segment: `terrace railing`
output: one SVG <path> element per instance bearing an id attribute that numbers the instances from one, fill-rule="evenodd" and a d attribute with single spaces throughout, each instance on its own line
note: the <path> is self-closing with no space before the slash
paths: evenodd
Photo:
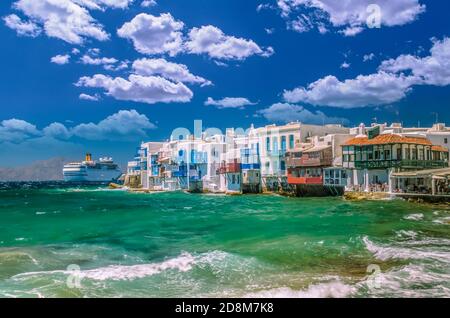
<path id="1" fill-rule="evenodd" d="M 384 169 L 393 168 L 416 169 L 426 169 L 443 168 L 448 167 L 448 162 L 444 161 L 426 160 L 372 160 L 368 161 L 355 161 L 355 169 Z"/>

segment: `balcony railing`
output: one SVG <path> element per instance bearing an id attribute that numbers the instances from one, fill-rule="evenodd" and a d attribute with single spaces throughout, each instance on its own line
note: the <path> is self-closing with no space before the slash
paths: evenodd
<path id="1" fill-rule="evenodd" d="M 241 167 L 240 163 L 231 163 L 227 164 L 221 164 L 217 171 L 217 174 L 236 173 L 242 172 L 241 171 Z"/>
<path id="2" fill-rule="evenodd" d="M 288 176 L 287 180 L 288 184 L 297 185 L 295 184 L 314 185 L 322 185 L 323 183 L 323 177 L 296 177 Z"/>
<path id="3" fill-rule="evenodd" d="M 374 160 L 370 161 L 355 161 L 355 169 L 378 169 L 397 168 L 426 169 L 443 168 L 448 167 L 448 162 L 444 161 L 422 160 Z M 346 161 L 343 165 L 348 164 Z"/>
<path id="4" fill-rule="evenodd" d="M 259 164 L 241 164 L 241 169 L 244 170 L 259 170 L 261 169 L 261 165 Z"/>
<path id="5" fill-rule="evenodd" d="M 297 158 L 290 158 L 288 157 L 286 161 L 288 167 L 312 167 L 331 166 L 332 164 L 332 159 L 330 158 L 309 158 L 305 157 Z"/>

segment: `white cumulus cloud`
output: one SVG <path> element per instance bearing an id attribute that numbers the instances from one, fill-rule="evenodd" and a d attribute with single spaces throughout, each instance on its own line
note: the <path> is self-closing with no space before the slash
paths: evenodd
<path id="1" fill-rule="evenodd" d="M 104 10 L 107 8 L 121 9 L 125 9 L 135 0 L 71 0 L 74 2 L 89 9 Z"/>
<path id="2" fill-rule="evenodd" d="M 156 6 L 157 4 L 158 3 L 154 0 L 145 0 L 141 2 L 141 6 L 146 8 Z"/>
<path id="3" fill-rule="evenodd" d="M 142 13 L 135 16 L 130 22 L 126 22 L 117 32 L 120 37 L 130 39 L 133 43 L 136 50 L 141 53 L 150 55 L 167 53 L 171 56 L 177 55 L 182 49 L 183 40 L 181 31 L 184 27 L 184 23 L 180 21 L 176 21 L 170 13 L 165 13 L 158 16 Z"/>
<path id="4" fill-rule="evenodd" d="M 297 121 L 307 124 L 344 124 L 348 122 L 348 120 L 343 118 L 335 117 L 330 117 L 326 115 L 320 111 L 313 112 L 308 110 L 301 106 L 287 103 L 276 103 L 265 109 L 257 111 L 257 114 L 261 115 L 269 121 L 279 123 L 285 123 Z"/>
<path id="5" fill-rule="evenodd" d="M 96 94 L 97 95 L 91 95 L 83 93 L 79 95 L 79 99 L 89 101 L 96 101 L 100 100 L 100 96 Z"/>
<path id="6" fill-rule="evenodd" d="M 344 1 L 328 0 L 277 0 L 277 4 L 281 11 L 283 16 L 288 20 L 288 26 L 294 22 L 302 28 L 292 28 L 295 30 L 304 32 L 320 26 L 326 24 L 338 29 L 339 32 L 347 36 L 353 36 L 361 32 L 368 27 L 368 21 L 373 22 L 373 17 L 378 18 L 376 15 L 379 7 L 380 26 L 392 27 L 393 26 L 400 26 L 415 21 L 421 13 L 425 11 L 426 7 L 417 0 L 380 0 L 376 1 L 370 0 L 348 0 Z M 378 6 L 374 10 L 373 4 Z"/>
<path id="7" fill-rule="evenodd" d="M 80 60 L 82 64 L 93 65 L 103 65 L 114 64 L 118 62 L 118 60 L 114 58 L 109 58 L 105 57 L 99 58 L 101 57 L 92 57 L 88 55 L 83 55 Z"/>
<path id="8" fill-rule="evenodd" d="M 246 106 L 252 105 L 256 105 L 258 103 L 254 103 L 249 100 L 249 99 L 241 97 L 226 97 L 222 99 L 218 100 L 214 100 L 213 98 L 209 97 L 208 97 L 204 104 L 207 106 L 215 106 L 219 108 L 242 108 Z"/>
<path id="9" fill-rule="evenodd" d="M 70 55 L 66 54 L 64 55 L 57 55 L 51 58 L 51 62 L 56 64 L 61 65 L 68 64 L 70 59 Z"/>
<path id="10" fill-rule="evenodd" d="M 56 122 L 54 122 L 48 126 L 43 129 L 43 133 L 45 136 L 52 137 L 56 139 L 66 139 L 70 138 L 71 134 L 71 132 L 66 127 L 66 126 L 60 123 Z"/>
<path id="11" fill-rule="evenodd" d="M 132 66 L 133 70 L 137 75 L 148 76 L 153 76 L 158 75 L 167 79 L 177 82 L 188 83 L 201 84 L 202 86 L 211 85 L 211 82 L 201 77 L 192 74 L 186 65 L 174 63 L 161 58 L 159 59 L 152 59 L 142 58 L 144 59 L 139 59 L 133 62 Z"/>
<path id="12" fill-rule="evenodd" d="M 157 127 L 150 121 L 146 115 L 140 114 L 135 110 L 120 110 L 120 111 L 104 119 L 97 123 L 80 124 L 71 129 L 72 135 L 89 140 L 112 140 L 133 139 L 145 137 L 147 136 L 147 131 Z"/>
<path id="13" fill-rule="evenodd" d="M 13 7 L 21 12 L 31 20 L 27 23 L 32 23 L 42 27 L 47 36 L 57 38 L 73 44 L 82 44 L 86 38 L 92 38 L 103 41 L 108 39 L 109 35 L 103 30 L 103 26 L 94 19 L 86 8 L 75 2 L 70 0 L 19 0 L 13 4 Z"/>
<path id="14" fill-rule="evenodd" d="M 302 102 L 314 105 L 347 108 L 352 108 L 369 106 L 382 105 L 395 102 L 405 97 L 410 90 L 412 82 L 410 78 L 403 76 L 381 72 L 370 75 L 361 75 L 353 79 L 342 81 L 335 77 L 330 75 L 318 80 L 307 87 L 300 87 L 290 91 L 288 90 L 284 91 L 283 96 L 286 101 L 292 103 Z"/>
<path id="15" fill-rule="evenodd" d="M 398 73 L 411 73 L 417 80 L 419 84 L 442 86 L 450 85 L 450 38 L 447 37 L 440 41 L 434 39 L 434 43 L 430 51 L 430 55 L 423 58 L 411 55 L 402 55 L 395 59 L 391 59 L 383 62 L 379 69 L 383 71 Z"/>
<path id="16" fill-rule="evenodd" d="M 258 55 L 267 57 L 273 54 L 274 50 L 270 47 L 263 49 L 252 40 L 225 35 L 221 29 L 211 25 L 191 29 L 188 36 L 188 40 L 185 44 L 187 51 L 194 54 L 207 54 L 212 58 L 230 60 L 242 60 L 253 55 Z"/>
<path id="17" fill-rule="evenodd" d="M 103 88 L 106 92 L 106 94 L 118 100 L 140 102 L 149 104 L 178 102 L 183 103 L 189 102 L 193 96 L 192 91 L 182 83 L 175 83 L 158 76 L 144 76 L 133 74 L 126 79 L 119 77 L 114 78 L 101 74 L 97 74 L 92 77 L 81 77 L 75 85 L 84 87 Z"/>
<path id="18" fill-rule="evenodd" d="M 53 145 L 56 140 L 68 140 L 74 137 L 81 138 L 87 140 L 101 140 L 120 141 L 141 139 L 147 137 L 147 131 L 152 130 L 157 128 L 155 124 L 150 121 L 146 115 L 138 113 L 136 110 L 121 110 L 96 123 L 83 123 L 70 127 L 58 122 L 52 123 L 41 130 L 33 124 L 23 120 L 15 119 L 4 120 L 0 122 L 0 144 L 2 144 L 1 150 L 4 145 L 20 145 L 20 144 L 33 146 L 39 144 L 40 146 Z"/>
<path id="19" fill-rule="evenodd" d="M 42 30 L 36 23 L 29 21 L 23 21 L 20 17 L 15 14 L 13 14 L 3 17 L 6 26 L 16 31 L 18 35 L 25 36 L 36 37 L 40 34 Z"/>
<path id="20" fill-rule="evenodd" d="M 7 120 L 0 121 L 0 142 L 20 142 L 28 138 L 35 137 L 41 135 L 41 132 L 37 129 L 35 125 L 29 123 L 23 120 L 15 119 L 11 119 Z"/>
<path id="21" fill-rule="evenodd" d="M 429 56 L 421 57 L 410 55 L 402 55 L 397 58 L 382 62 L 377 73 L 366 75 L 360 75 L 355 78 L 341 81 L 335 76 L 330 75 L 316 81 L 305 87 L 298 87 L 292 90 L 285 90 L 283 96 L 286 101 L 292 103 L 302 102 L 314 105 L 347 108 L 384 105 L 402 100 L 416 85 L 424 85 L 445 86 L 450 85 L 450 38 L 445 38 L 440 41 L 435 39 Z"/>

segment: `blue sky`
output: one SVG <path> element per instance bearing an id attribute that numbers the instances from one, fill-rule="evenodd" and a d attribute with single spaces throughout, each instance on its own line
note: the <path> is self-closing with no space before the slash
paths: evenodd
<path id="1" fill-rule="evenodd" d="M 78 158 L 88 151 L 96 156 L 111 155 L 124 164 L 142 140 L 165 140 L 176 127 L 192 128 L 194 119 L 202 119 L 205 127 L 248 127 L 252 122 L 257 126 L 297 120 L 307 123 L 343 123 L 350 126 L 376 119 L 380 122 L 402 121 L 405 125 L 432 125 L 438 112 L 440 122 L 449 122 L 450 76 L 449 3 L 445 1 L 401 0 L 351 0 L 344 6 L 340 1 L 320 0 L 209 0 L 174 1 L 108 0 L 19 0 L 0 2 L 0 36 L 3 42 L 0 59 L 3 80 L 0 90 L 0 166 L 12 166 L 57 156 Z M 374 2 L 378 7 L 367 7 Z"/>

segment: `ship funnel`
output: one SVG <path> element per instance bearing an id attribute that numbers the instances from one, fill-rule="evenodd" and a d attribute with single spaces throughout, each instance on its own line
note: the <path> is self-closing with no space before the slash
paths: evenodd
<path id="1" fill-rule="evenodd" d="M 85 161 L 88 162 L 92 161 L 92 155 L 89 153 L 87 153 L 85 157 Z"/>

